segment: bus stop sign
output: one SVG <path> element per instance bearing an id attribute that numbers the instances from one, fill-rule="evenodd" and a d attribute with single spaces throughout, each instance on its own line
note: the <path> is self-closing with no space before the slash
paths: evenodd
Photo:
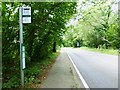
<path id="1" fill-rule="evenodd" d="M 23 23 L 31 23 L 31 7 L 23 7 L 22 10 L 22 19 Z"/>

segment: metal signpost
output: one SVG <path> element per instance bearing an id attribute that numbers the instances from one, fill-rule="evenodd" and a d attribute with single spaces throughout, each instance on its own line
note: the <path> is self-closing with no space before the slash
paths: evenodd
<path id="1" fill-rule="evenodd" d="M 21 84 L 24 88 L 24 75 L 25 61 L 25 47 L 23 41 L 23 23 L 31 23 L 31 7 L 20 7 L 19 10 L 19 20 L 20 34 L 20 63 L 21 77 Z"/>

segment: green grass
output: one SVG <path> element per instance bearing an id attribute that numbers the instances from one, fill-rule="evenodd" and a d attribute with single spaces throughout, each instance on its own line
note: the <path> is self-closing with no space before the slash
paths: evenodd
<path id="1" fill-rule="evenodd" d="M 110 49 L 103 49 L 99 48 L 101 49 L 92 48 L 84 47 L 80 47 L 80 49 L 85 50 L 96 52 L 105 53 L 105 54 L 118 55 L 118 50 Z"/>

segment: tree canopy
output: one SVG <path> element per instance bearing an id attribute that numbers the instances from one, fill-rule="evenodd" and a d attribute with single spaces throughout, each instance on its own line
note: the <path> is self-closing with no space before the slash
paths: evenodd
<path id="1" fill-rule="evenodd" d="M 68 25 L 68 29 L 65 36 L 64 37 L 64 45 L 67 46 L 74 46 L 75 41 L 80 42 L 81 45 L 84 45 L 89 47 L 100 48 L 112 48 L 116 49 L 120 47 L 120 35 L 118 27 L 118 12 L 113 10 L 115 9 L 115 6 L 117 6 L 117 3 L 114 1 L 100 0 L 102 1 L 91 0 L 87 2 L 87 0 L 85 3 L 85 0 L 82 0 L 82 2 L 80 2 L 78 7 L 77 14 L 73 17 L 72 22 L 76 23 L 74 24 Z"/>

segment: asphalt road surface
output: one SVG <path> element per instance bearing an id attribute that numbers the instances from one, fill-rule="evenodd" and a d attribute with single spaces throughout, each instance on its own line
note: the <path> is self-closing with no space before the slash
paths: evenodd
<path id="1" fill-rule="evenodd" d="M 118 56 L 105 54 L 100 53 L 96 52 L 87 51 L 85 50 L 75 49 L 69 48 L 65 48 L 66 51 L 71 58 L 77 68 L 82 75 L 86 82 L 90 88 L 118 88 Z"/>

